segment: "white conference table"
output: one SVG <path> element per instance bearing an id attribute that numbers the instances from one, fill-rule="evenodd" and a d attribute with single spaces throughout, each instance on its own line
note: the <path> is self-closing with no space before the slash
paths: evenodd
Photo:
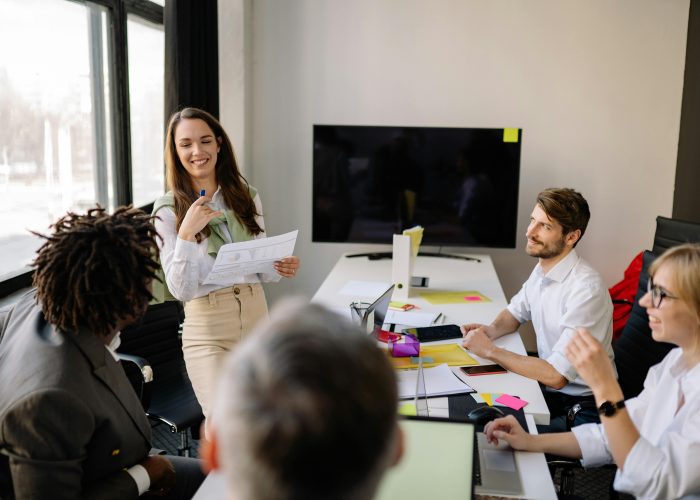
<path id="1" fill-rule="evenodd" d="M 423 311 L 438 310 L 446 316 L 446 323 L 464 324 L 473 322 L 490 323 L 506 305 L 505 297 L 490 257 L 483 255 L 470 255 L 481 262 L 435 257 L 417 257 L 413 275 L 430 277 L 428 290 L 460 291 L 465 290 L 476 290 L 489 298 L 492 302 L 465 304 L 433 305 L 418 296 L 419 289 L 413 289 L 409 301 L 419 306 Z M 365 257 L 350 258 L 342 256 L 314 296 L 312 300 L 349 316 L 349 303 L 355 300 L 372 301 L 375 296 L 349 296 L 339 293 L 350 280 L 386 283 L 386 290 L 391 282 L 391 259 L 370 261 Z M 535 424 L 549 424 L 549 413 L 538 385 L 535 381 L 513 373 L 463 378 L 478 392 L 506 392 L 517 395 L 530 403 L 524 408 L 527 423 L 531 432 L 536 432 Z M 515 452 L 525 493 L 517 498 L 540 499 L 546 500 L 557 498 L 543 453 Z M 192 500 L 206 500 L 216 498 L 225 498 L 225 482 L 222 474 L 214 472 L 208 476 Z M 526 354 L 520 335 L 515 333 L 497 340 L 498 345 L 521 354 Z M 448 398 L 430 398 L 429 409 L 431 416 L 448 417 Z M 483 363 L 489 362 L 471 354 L 474 358 Z"/>
<path id="2" fill-rule="evenodd" d="M 429 277 L 429 286 L 425 288 L 411 288 L 408 302 L 417 305 L 421 311 L 441 312 L 445 317 L 444 324 L 490 323 L 507 304 L 502 288 L 489 255 L 467 255 L 480 261 L 472 261 L 440 257 L 417 257 L 414 264 L 413 276 Z M 392 283 L 392 259 L 369 260 L 365 257 L 348 257 L 343 254 L 313 297 L 312 302 L 318 303 L 349 317 L 349 306 L 352 301 L 372 302 L 377 296 L 356 296 L 340 293 L 349 282 L 356 289 L 362 289 L 362 284 L 386 284 L 385 290 Z M 536 424 L 549 424 L 549 412 L 538 383 L 533 380 L 511 372 L 506 374 L 471 376 L 457 374 L 479 393 L 507 392 L 529 402 L 524 411 L 531 432 L 536 432 Z M 522 477 L 525 494 L 522 498 L 557 498 L 543 453 L 516 452 L 516 458 Z M 418 295 L 422 291 L 478 291 L 491 301 L 457 304 L 432 304 Z M 517 332 L 496 340 L 497 345 L 520 354 L 526 354 L 522 340 Z M 429 403 L 430 416 L 448 416 L 447 398 L 430 398 Z M 489 361 L 470 353 L 479 362 L 486 365 Z M 439 343 L 462 343 L 458 339 Z M 398 332 L 405 325 L 397 325 Z"/>

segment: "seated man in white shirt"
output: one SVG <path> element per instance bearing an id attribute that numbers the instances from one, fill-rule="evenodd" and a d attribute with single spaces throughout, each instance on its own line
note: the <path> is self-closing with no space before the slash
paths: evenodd
<path id="1" fill-rule="evenodd" d="M 576 404 L 582 407 L 570 421 L 570 425 L 600 421 L 593 403 L 592 391 L 564 354 L 564 350 L 576 328 L 584 326 L 600 342 L 613 364 L 612 337 L 612 301 L 600 274 L 577 254 L 575 247 L 585 232 L 590 216 L 588 204 L 581 194 L 569 188 L 550 188 L 539 193 L 528 225 L 526 252 L 531 256 L 538 258 L 538 263 L 521 289 L 490 325 L 474 324 L 463 325 L 464 346 L 476 354 L 500 364 L 509 370 L 539 381 L 544 387 L 543 391 L 551 416 L 550 426 L 541 426 L 540 431 L 562 431 L 567 429 L 567 417 Z M 492 341 L 506 334 L 514 332 L 526 321 L 532 321 L 537 339 L 538 357 L 522 356 L 496 346 Z"/>
<path id="2" fill-rule="evenodd" d="M 208 430 L 209 442 L 201 447 L 202 458 L 215 469 L 220 469 L 225 477 L 227 494 L 229 499 L 283 500 L 300 499 L 348 500 L 373 498 L 384 472 L 400 458 L 402 445 L 397 419 L 397 389 L 395 376 L 386 356 L 369 337 L 335 314 L 318 305 L 295 305 L 286 303 L 273 310 L 270 322 L 264 322 L 227 359 L 219 385 Z"/>

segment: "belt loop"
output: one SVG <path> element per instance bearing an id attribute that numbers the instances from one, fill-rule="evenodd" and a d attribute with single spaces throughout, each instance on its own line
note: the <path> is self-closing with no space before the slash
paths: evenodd
<path id="1" fill-rule="evenodd" d="M 210 292 L 208 295 L 209 303 L 210 307 L 215 307 L 217 303 L 216 296 L 216 292 Z"/>

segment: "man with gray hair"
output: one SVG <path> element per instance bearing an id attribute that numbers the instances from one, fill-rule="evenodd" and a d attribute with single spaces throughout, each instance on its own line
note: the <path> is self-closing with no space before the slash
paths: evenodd
<path id="1" fill-rule="evenodd" d="M 321 306 L 286 302 L 274 310 L 269 322 L 264 323 L 228 358 L 219 383 L 213 417 L 208 429 L 209 442 L 203 447 L 202 454 L 207 463 L 224 474 L 230 498 L 264 500 L 369 499 L 374 496 L 385 470 L 400 460 L 402 447 L 400 431 L 397 422 L 397 390 L 395 376 L 386 356 L 368 336 L 362 334 L 357 328 Z"/>

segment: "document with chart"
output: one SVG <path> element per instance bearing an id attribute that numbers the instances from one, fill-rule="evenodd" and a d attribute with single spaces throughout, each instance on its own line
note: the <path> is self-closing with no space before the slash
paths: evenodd
<path id="1" fill-rule="evenodd" d="M 221 246 L 213 267 L 203 283 L 226 286 L 235 284 L 245 275 L 257 273 L 268 273 L 280 279 L 273 266 L 274 262 L 293 254 L 298 232 L 296 230 L 285 234 L 237 243 L 232 243 Z"/>

